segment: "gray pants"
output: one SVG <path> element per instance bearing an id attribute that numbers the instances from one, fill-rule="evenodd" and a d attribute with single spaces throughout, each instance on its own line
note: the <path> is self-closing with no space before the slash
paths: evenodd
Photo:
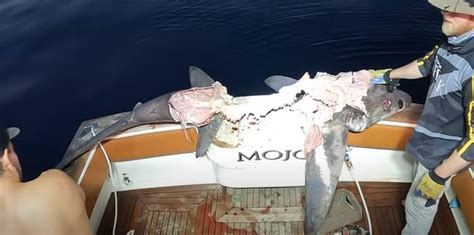
<path id="1" fill-rule="evenodd" d="M 436 202 L 436 204 L 428 207 L 426 207 L 427 199 L 422 196 L 415 195 L 416 188 L 422 177 L 429 170 L 420 164 L 417 164 L 416 173 L 413 181 L 406 198 L 405 203 L 406 225 L 402 231 L 401 235 L 423 235 L 428 234 L 430 230 L 435 216 L 438 209 L 439 198 Z M 448 180 L 444 189 L 445 192 L 450 183 L 450 180 Z"/>

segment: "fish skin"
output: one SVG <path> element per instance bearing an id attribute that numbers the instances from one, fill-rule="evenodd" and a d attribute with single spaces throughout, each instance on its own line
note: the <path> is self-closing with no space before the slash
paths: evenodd
<path id="1" fill-rule="evenodd" d="M 411 97 L 403 91 L 397 90 L 388 90 L 388 87 L 383 85 L 374 85 L 368 90 L 367 96 L 362 99 L 368 113 L 365 113 L 358 109 L 347 105 L 341 112 L 334 114 L 333 119 L 325 123 L 322 129 L 323 133 L 323 147 L 317 147 L 305 154 L 306 158 L 305 169 L 305 187 L 306 191 L 305 200 L 305 234 L 318 234 L 324 224 L 338 181 L 343 164 L 343 160 L 347 146 L 347 137 L 348 131 L 357 132 L 361 132 L 380 121 L 392 115 L 405 109 L 411 102 Z M 281 88 L 295 84 L 299 80 L 284 76 L 277 75 L 266 78 L 265 82 L 268 86 L 278 92 Z"/>
<path id="2" fill-rule="evenodd" d="M 297 80 L 293 78 L 281 75 L 274 75 L 265 79 L 264 82 L 265 84 L 274 90 L 278 92 L 282 87 L 288 86 L 292 85 L 297 82 Z"/>
<path id="3" fill-rule="evenodd" d="M 63 169 L 76 159 L 99 143 L 109 139 L 131 128 L 145 124 L 160 123 L 176 123 L 170 114 L 168 106 L 170 97 L 178 91 L 174 91 L 155 98 L 145 103 L 137 103 L 132 111 L 111 125 L 82 143 L 70 146 L 67 150 L 61 161 L 56 166 L 57 169 Z M 224 118 L 222 114 L 216 114 L 209 124 L 198 127 L 198 131 L 199 135 L 196 152 L 196 157 L 204 157 L 207 151 Z M 189 66 L 189 77 L 191 88 L 211 86 L 216 81 L 202 70 L 195 66 Z M 291 82 L 291 78 L 279 76 L 279 79 L 286 79 Z"/>
<path id="4" fill-rule="evenodd" d="M 145 124 L 158 123 L 176 123 L 169 112 L 169 98 L 178 91 L 174 91 L 162 95 L 142 104 L 137 104 L 132 111 L 114 123 L 81 144 L 72 146 L 67 150 L 63 158 L 55 167 L 59 169 L 63 169 L 76 159 L 99 143 L 119 134 L 131 128 Z M 192 87 L 204 87 L 211 86 L 215 81 L 208 75 L 196 66 L 190 66 L 189 71 L 189 78 Z M 198 139 L 199 153 L 201 157 L 205 151 L 202 149 L 210 144 L 209 135 L 217 131 L 214 131 L 216 125 L 220 125 L 217 118 L 213 123 L 213 125 L 209 125 L 198 128 L 199 133 L 204 133 L 203 138 Z"/>
<path id="5" fill-rule="evenodd" d="M 335 115 L 335 119 L 325 124 L 322 129 L 323 133 L 323 145 L 306 154 L 305 173 L 305 234 L 316 234 L 323 226 L 336 188 L 343 163 L 343 158 L 347 142 L 348 129 L 345 124 L 343 117 L 348 116 L 351 109 L 346 109 Z M 330 173 L 325 175 L 323 173 L 325 170 Z M 320 154 L 315 154 L 317 149 Z M 325 161 L 325 164 L 321 164 L 321 161 Z M 316 159 L 318 156 L 321 159 Z"/>
<path id="6" fill-rule="evenodd" d="M 220 113 L 216 114 L 216 116 L 215 114 L 209 124 L 198 128 L 199 132 L 199 137 L 196 149 L 196 157 L 202 157 L 206 156 L 207 151 L 211 144 L 219 129 L 221 125 L 224 120 L 224 115 Z"/>
<path id="7" fill-rule="evenodd" d="M 389 93 L 387 87 L 380 85 L 374 85 L 368 90 L 367 95 L 363 100 L 366 107 L 367 114 L 353 107 L 347 106 L 339 113 L 334 114 L 333 119 L 325 123 L 322 129 L 323 133 L 323 149 L 317 148 L 306 154 L 305 177 L 305 187 L 306 191 L 305 200 L 305 234 L 318 234 L 324 224 L 338 181 L 340 175 L 347 146 L 347 136 L 349 131 L 360 132 L 366 129 L 380 121 L 394 114 L 404 110 L 411 102 L 411 97 L 399 89 Z M 328 184 L 327 174 L 322 174 L 326 171 L 330 171 Z M 325 159 L 317 159 L 318 156 Z"/>
<path id="8" fill-rule="evenodd" d="M 195 66 L 190 66 L 189 69 L 189 75 L 191 87 L 206 87 L 212 85 L 215 81 L 214 79 L 202 70 L 199 68 Z"/>

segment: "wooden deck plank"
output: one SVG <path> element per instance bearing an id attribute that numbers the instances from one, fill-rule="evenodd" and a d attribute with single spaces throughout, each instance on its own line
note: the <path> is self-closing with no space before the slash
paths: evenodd
<path id="1" fill-rule="evenodd" d="M 157 226 L 158 219 L 159 213 L 160 212 L 154 211 L 152 217 L 150 228 L 150 234 L 155 234 L 155 229 Z"/>
<path id="2" fill-rule="evenodd" d="M 259 189 L 259 193 L 258 206 L 256 207 L 265 207 L 265 193 L 266 189 L 265 188 L 261 188 Z"/>
<path id="3" fill-rule="evenodd" d="M 208 234 L 214 234 L 216 229 L 216 215 L 218 196 L 218 190 L 213 190 L 210 192 L 211 198 L 211 204 L 210 202 L 211 209 L 210 213 L 209 230 Z"/>
<path id="4" fill-rule="evenodd" d="M 277 196 L 278 188 L 272 188 L 270 189 L 271 191 L 271 200 L 270 205 L 271 207 L 278 206 L 278 198 Z"/>
<path id="5" fill-rule="evenodd" d="M 398 211 L 396 207 L 391 207 L 390 209 L 392 212 L 394 217 L 392 218 L 394 218 L 394 222 L 399 230 L 400 230 L 400 232 L 403 227 L 405 223 L 405 221 L 402 221 L 401 214 L 399 210 Z"/>
<path id="6" fill-rule="evenodd" d="M 290 205 L 290 189 L 288 188 L 283 188 L 283 197 L 282 195 L 284 207 L 289 207 Z"/>
<path id="7" fill-rule="evenodd" d="M 213 219 L 212 216 L 210 216 L 212 212 L 212 198 L 213 192 L 212 190 L 208 190 L 207 193 L 207 197 L 205 202 L 205 206 L 203 227 L 203 234 L 209 234 L 209 232 L 210 220 Z"/>
<path id="8" fill-rule="evenodd" d="M 112 232 L 112 226 L 108 227 L 103 225 L 108 224 L 113 224 L 113 218 L 114 214 L 112 214 L 108 216 L 103 216 L 102 220 L 97 232 L 99 234 L 111 234 Z M 107 208 L 110 210 L 112 210 L 113 205 L 113 201 L 109 199 L 108 203 L 106 208 Z"/>
<path id="9" fill-rule="evenodd" d="M 251 227 L 252 227 L 251 231 L 247 234 L 252 234 L 250 235 L 257 234 L 264 234 L 264 228 L 263 223 L 252 223 Z"/>
<path id="10" fill-rule="evenodd" d="M 292 222 L 286 222 L 285 225 L 285 229 L 286 233 L 284 234 L 292 234 Z"/>
<path id="11" fill-rule="evenodd" d="M 119 192 L 119 212 L 117 231 L 127 231 L 134 229 L 136 234 L 253 234 L 304 234 L 304 212 L 302 208 L 305 193 L 303 187 L 279 188 L 260 188 L 238 189 L 225 188 L 218 185 L 204 185 L 203 187 L 193 186 L 186 192 L 182 186 L 176 188 L 154 189 L 141 190 L 143 194 L 135 192 Z M 404 197 L 409 185 L 405 184 L 362 183 L 362 187 L 371 213 L 374 235 L 381 234 L 399 234 L 405 222 L 404 215 L 404 209 L 400 202 Z M 439 211 L 429 235 L 448 234 L 457 234 L 457 228 L 445 197 L 440 202 Z M 108 204 L 101 226 L 97 234 L 110 234 L 113 221 L 113 199 Z M 355 185 L 348 183 L 338 185 L 354 192 L 356 198 L 360 198 Z M 368 230 L 364 212 L 364 220 L 355 223 Z M 299 216 L 297 220 L 295 214 Z"/>
<path id="12" fill-rule="evenodd" d="M 186 197 L 173 197 L 167 198 L 169 197 L 161 198 L 148 198 L 150 197 L 144 198 L 140 197 L 141 201 L 148 206 L 146 207 L 150 209 L 149 204 L 153 204 L 158 203 L 161 205 L 171 205 L 171 206 L 175 205 L 188 204 L 193 204 L 197 205 L 203 202 L 207 198 L 200 198 L 194 197 L 190 198 Z"/>
<path id="13" fill-rule="evenodd" d="M 233 207 L 238 207 L 238 208 L 242 207 L 242 189 L 238 188 L 239 189 L 235 189 L 234 192 L 235 193 L 232 198 L 232 199 L 233 204 L 232 202 Z"/>
<path id="14" fill-rule="evenodd" d="M 260 197 L 259 192 L 260 194 L 260 190 L 259 188 L 255 188 L 251 190 L 253 190 L 253 202 L 252 207 L 259 207 L 260 202 L 259 201 Z"/>
<path id="15" fill-rule="evenodd" d="M 118 213 L 123 213 L 127 215 L 128 215 L 132 214 L 128 211 L 132 209 L 133 209 L 133 205 L 134 201 L 130 196 L 126 196 L 123 200 L 118 201 Z M 116 233 L 124 233 L 128 232 L 126 230 L 129 226 L 130 218 L 127 216 L 117 217 L 117 222 Z"/>
<path id="16" fill-rule="evenodd" d="M 151 226 L 151 221 L 154 213 L 152 212 L 154 211 L 149 211 L 145 224 L 145 228 L 144 233 L 146 235 L 150 234 Z"/>
<path id="17" fill-rule="evenodd" d="M 186 227 L 186 234 L 195 234 L 196 221 L 197 207 L 193 209 L 188 213 L 188 221 Z"/>
<path id="18" fill-rule="evenodd" d="M 232 232 L 234 235 L 240 235 L 241 229 L 241 223 L 234 223 L 234 224 Z"/>
<path id="19" fill-rule="evenodd" d="M 280 235 L 285 235 L 286 233 L 286 229 L 285 224 L 287 223 L 283 222 L 276 223 L 278 224 L 278 230 Z"/>
<path id="20" fill-rule="evenodd" d="M 147 215 L 145 214 L 147 210 L 143 210 L 144 206 L 142 202 L 137 198 L 135 198 L 135 207 L 132 213 L 130 224 L 130 230 L 141 231 L 140 228 L 143 223 L 144 225 L 144 222 L 146 218 Z M 110 233 L 105 233 L 108 234 Z"/>
<path id="21" fill-rule="evenodd" d="M 272 232 L 272 227 L 271 225 L 273 224 L 269 223 L 265 223 L 265 234 L 275 234 L 273 233 Z"/>
<path id="22" fill-rule="evenodd" d="M 182 212 L 176 212 L 175 219 L 173 226 L 172 235 L 177 235 L 179 234 L 180 226 L 182 218 Z"/>
<path id="23" fill-rule="evenodd" d="M 304 211 L 302 207 L 276 207 L 270 208 L 266 207 L 264 208 L 233 208 L 229 210 L 227 215 L 223 216 L 218 219 L 219 222 L 238 222 L 242 223 L 265 222 L 269 222 L 290 221 L 288 222 L 297 221 L 304 221 Z"/>
<path id="24" fill-rule="evenodd" d="M 301 187 L 297 187 L 296 189 L 295 187 L 296 193 L 296 201 L 297 205 L 295 206 L 303 206 L 304 201 L 303 199 L 303 195 L 301 191 Z"/>
<path id="25" fill-rule="evenodd" d="M 304 234 L 304 222 L 299 222 L 297 223 L 298 225 L 298 234 Z"/>
<path id="26" fill-rule="evenodd" d="M 380 207 L 378 208 L 382 217 L 382 218 L 386 218 L 382 220 L 384 225 L 384 230 L 392 234 L 397 233 L 393 230 L 395 230 L 393 227 L 393 220 L 390 220 L 390 214 L 391 211 L 386 209 L 388 209 L 391 207 L 384 208 Z"/>
<path id="27" fill-rule="evenodd" d="M 165 210 L 163 217 L 163 223 L 160 229 L 160 234 L 169 234 L 168 232 L 168 228 L 170 223 L 169 223 L 170 221 L 170 217 L 172 212 L 166 211 Z"/>
<path id="28" fill-rule="evenodd" d="M 372 227 L 374 235 L 377 234 L 379 234 L 381 224 L 378 221 L 378 213 L 377 208 L 373 207 L 368 209 L 371 216 L 372 223 Z"/>
<path id="29" fill-rule="evenodd" d="M 265 188 L 264 201 L 264 206 L 262 207 L 266 207 L 271 206 L 272 202 L 271 204 L 271 188 Z"/>
<path id="30" fill-rule="evenodd" d="M 293 235 L 294 233 L 295 235 L 298 234 L 298 223 L 296 222 L 291 222 L 291 233 L 289 233 Z"/>
<path id="31" fill-rule="evenodd" d="M 143 209 L 143 212 L 141 218 L 142 218 L 142 222 L 139 225 L 139 226 L 136 231 L 137 231 L 138 234 L 145 234 L 146 220 L 148 218 L 148 214 L 151 213 L 152 213 L 145 209 Z"/>
<path id="32" fill-rule="evenodd" d="M 394 208 L 392 207 L 388 207 L 384 210 L 387 212 L 388 216 L 388 218 L 387 218 L 390 222 L 390 231 L 393 233 L 397 233 L 400 229 L 397 223 L 397 219 L 394 217 L 398 217 L 398 213 L 392 209 Z"/>
<path id="33" fill-rule="evenodd" d="M 181 221 L 179 229 L 179 233 L 177 234 L 182 235 L 186 234 L 186 229 L 188 218 L 188 213 L 184 212 L 179 212 L 182 214 Z"/>
<path id="34" fill-rule="evenodd" d="M 248 207 L 248 197 L 249 189 L 241 189 L 241 207 L 244 208 Z"/>
<path id="35" fill-rule="evenodd" d="M 172 234 L 175 222 L 176 214 L 176 212 L 168 212 L 170 213 L 168 221 L 168 224 L 166 230 L 166 234 Z"/>
<path id="36" fill-rule="evenodd" d="M 248 189 L 244 190 L 247 192 L 246 195 L 246 204 L 243 206 L 244 208 L 249 207 L 254 207 L 254 201 L 253 188 Z"/>
<path id="37" fill-rule="evenodd" d="M 200 204 L 185 204 L 181 205 L 177 204 L 163 204 L 165 205 L 159 204 L 149 204 L 146 206 L 148 210 L 155 211 L 175 211 L 186 212 L 194 208 Z"/>
<path id="38" fill-rule="evenodd" d="M 176 192 L 180 192 L 199 191 L 212 190 L 220 188 L 221 186 L 214 184 L 205 184 L 201 185 L 194 185 L 178 186 L 162 187 L 158 192 L 156 188 L 151 188 L 134 190 L 122 192 L 120 192 L 121 194 L 142 195 L 158 193 Z"/>
<path id="39" fill-rule="evenodd" d="M 164 214 L 165 212 L 158 211 L 157 213 L 158 215 L 157 219 L 156 226 L 154 229 L 154 234 L 160 234 L 161 230 L 161 229 L 164 225 Z"/>
<path id="40" fill-rule="evenodd" d="M 277 193 L 278 203 L 279 201 L 278 206 L 279 207 L 285 207 L 284 192 L 284 188 L 280 188 L 282 187 L 278 188 Z"/>
<path id="41" fill-rule="evenodd" d="M 206 201 L 202 201 L 204 202 L 197 207 L 196 225 L 195 234 L 205 234 L 204 231 L 204 222 L 207 216 L 205 213 L 207 208 Z"/>
<path id="42" fill-rule="evenodd" d="M 271 230 L 270 228 L 270 234 L 278 234 L 279 232 L 279 230 L 278 223 L 269 223 L 270 225 Z"/>
<path id="43" fill-rule="evenodd" d="M 170 198 L 177 197 L 196 198 L 202 198 L 206 197 L 207 193 L 208 190 L 192 190 L 190 191 L 168 192 L 162 193 L 153 193 L 139 194 L 140 199 L 141 198 Z"/>
<path id="44" fill-rule="evenodd" d="M 215 214 L 215 218 L 219 218 L 219 217 L 223 216 L 224 210 L 225 197 L 227 197 L 223 194 L 225 194 L 225 188 L 220 188 L 222 189 L 217 190 L 217 195 L 218 199 L 216 203 L 217 206 Z M 216 223 L 214 235 L 221 235 L 222 223 Z"/>

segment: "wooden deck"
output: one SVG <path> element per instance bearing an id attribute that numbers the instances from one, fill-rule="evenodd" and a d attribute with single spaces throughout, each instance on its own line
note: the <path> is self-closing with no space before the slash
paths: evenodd
<path id="1" fill-rule="evenodd" d="M 116 234 L 124 234 L 133 229 L 136 234 L 298 234 L 303 234 L 303 217 L 304 187 L 236 189 L 228 188 L 217 185 L 199 185 L 137 190 L 118 193 L 119 201 L 119 214 Z M 399 234 L 405 222 L 404 215 L 404 209 L 401 203 L 408 190 L 409 184 L 389 183 L 366 183 L 362 185 L 371 216 L 374 234 Z M 459 234 L 455 223 L 445 198 L 443 198 L 430 235 L 439 235 Z M 114 214 L 113 197 L 111 197 L 97 234 L 111 234 Z M 352 191 L 360 201 L 355 185 L 351 183 L 340 183 L 339 187 Z M 366 219 L 355 224 L 367 229 Z"/>

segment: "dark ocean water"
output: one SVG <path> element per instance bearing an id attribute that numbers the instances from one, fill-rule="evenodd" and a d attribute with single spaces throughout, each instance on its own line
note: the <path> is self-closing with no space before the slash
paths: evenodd
<path id="1" fill-rule="evenodd" d="M 22 162 L 25 180 L 36 177 L 40 172 L 55 165 L 62 157 L 76 130 L 82 121 L 97 117 L 131 110 L 137 101 L 143 102 L 169 91 L 189 88 L 187 72 L 190 65 L 196 65 L 228 87 L 230 95 L 268 94 L 272 91 L 264 85 L 263 79 L 271 75 L 280 74 L 298 78 L 306 71 L 313 75 L 318 71 L 333 73 L 360 69 L 396 67 L 405 64 L 429 51 L 441 37 L 440 27 L 441 19 L 439 12 L 423 0 L 308 0 L 304 1 L 234 0 L 185 1 L 139 0 L 73 0 L 69 1 L 51 0 L 30 1 L 24 0 L 5 0 L 0 2 L 0 98 L 0 124 L 20 126 L 23 133 L 14 141 Z M 403 81 L 401 88 L 413 96 L 415 102 L 423 103 L 428 84 L 426 80 Z"/>

